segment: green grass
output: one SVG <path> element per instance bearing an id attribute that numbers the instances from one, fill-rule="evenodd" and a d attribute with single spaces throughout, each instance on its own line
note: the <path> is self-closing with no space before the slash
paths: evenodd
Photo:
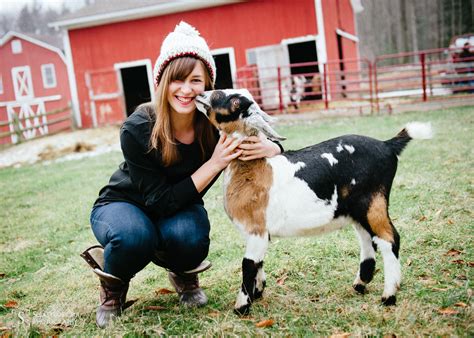
<path id="1" fill-rule="evenodd" d="M 284 144 L 287 149 L 294 149 L 346 133 L 357 133 L 384 139 L 392 138 L 409 120 L 432 121 L 436 134 L 435 139 L 428 141 L 412 141 L 402 155 L 392 191 L 390 213 L 401 236 L 401 256 L 403 280 L 396 307 L 383 307 L 380 302 L 383 285 L 382 257 L 377 255 L 377 272 L 365 296 L 358 295 L 350 288 L 358 268 L 359 245 L 352 227 L 320 237 L 272 239 L 265 263 L 267 286 L 263 300 L 256 302 L 249 317 L 239 318 L 232 313 L 233 304 L 240 285 L 240 266 L 245 244 L 223 211 L 220 180 L 206 195 L 206 204 L 212 223 L 210 258 L 214 268 L 201 275 L 201 282 L 209 298 L 209 304 L 204 308 L 192 310 L 180 308 L 176 294 L 156 295 L 155 289 L 170 288 L 165 271 L 151 264 L 132 280 L 128 299 L 139 299 L 114 325 L 104 331 L 96 328 L 94 313 L 98 298 L 98 281 L 78 254 L 89 245 L 96 243 L 89 226 L 90 208 L 101 186 L 105 184 L 121 159 L 121 154 L 113 153 L 97 158 L 52 164 L 0 170 L 0 321 L 1 333 L 18 336 L 53 335 L 101 335 L 126 336 L 192 334 L 213 335 L 272 335 L 301 336 L 349 333 L 356 335 L 443 335 L 473 336 L 472 283 L 474 229 L 473 222 L 473 166 L 474 107 L 407 113 L 401 115 L 331 119 L 277 126 L 277 130 L 289 139 Z M 257 328 L 255 324 L 266 319 L 274 320 L 273 327 Z M 159 305 L 163 310 L 146 310 L 149 305 Z M 440 309 L 454 309 L 454 314 L 441 314 Z M 445 255 L 451 249 L 460 250 L 456 256 Z M 285 279 L 282 285 L 276 283 L 279 278 Z"/>

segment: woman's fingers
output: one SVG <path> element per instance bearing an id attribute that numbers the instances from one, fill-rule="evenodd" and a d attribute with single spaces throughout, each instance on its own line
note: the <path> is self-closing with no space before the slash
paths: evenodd
<path id="1" fill-rule="evenodd" d="M 253 143 L 258 142 L 262 141 L 261 140 L 260 137 L 256 136 L 249 136 L 245 138 L 245 140 Z"/>
<path id="2" fill-rule="evenodd" d="M 221 133 L 218 141 L 218 144 L 223 144 L 227 138 L 227 135 L 225 133 Z"/>
<path id="3" fill-rule="evenodd" d="M 242 150 L 238 150 L 234 152 L 229 155 L 228 155 L 227 159 L 230 161 L 239 157 L 242 155 Z"/>
<path id="4" fill-rule="evenodd" d="M 259 153 L 254 154 L 250 155 L 243 153 L 239 158 L 239 160 L 246 161 L 248 161 L 261 158 L 264 157 Z"/>
<path id="5" fill-rule="evenodd" d="M 259 147 L 259 143 L 251 142 L 253 143 L 241 143 L 239 146 L 240 149 L 246 150 L 250 150 L 255 149 Z"/>

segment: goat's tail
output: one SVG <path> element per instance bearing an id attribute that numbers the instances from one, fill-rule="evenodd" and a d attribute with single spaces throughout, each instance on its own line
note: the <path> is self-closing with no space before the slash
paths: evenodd
<path id="1" fill-rule="evenodd" d="M 431 139 L 433 136 L 433 132 L 432 128 L 431 123 L 415 122 L 411 122 L 406 125 L 394 138 L 385 141 L 385 144 L 389 146 L 392 150 L 398 157 L 402 152 L 411 139 Z"/>

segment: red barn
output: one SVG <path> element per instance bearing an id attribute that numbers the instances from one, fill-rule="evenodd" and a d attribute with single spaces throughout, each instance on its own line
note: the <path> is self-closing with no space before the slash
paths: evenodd
<path id="1" fill-rule="evenodd" d="M 70 66 L 71 95 L 78 125 L 86 127 L 122 121 L 140 103 L 151 100 L 153 91 L 152 70 L 163 39 L 182 20 L 196 27 L 207 41 L 216 60 L 217 70 L 217 88 L 232 87 L 235 82 L 237 68 L 253 63 L 261 66 L 314 61 L 324 62 L 342 58 L 356 58 L 358 54 L 354 10 L 359 0 L 313 0 L 187 1 L 123 0 L 96 3 L 64 17 L 51 26 L 66 29 L 65 47 Z"/>
<path id="2" fill-rule="evenodd" d="M 19 141 L 18 137 L 28 139 L 60 130 L 70 126 L 70 118 L 60 116 L 55 115 L 54 119 L 48 113 L 67 107 L 70 102 L 71 93 L 68 82 L 66 60 L 59 46 L 53 42 L 47 41 L 45 37 L 9 32 L 0 41 L 0 144 L 9 143 L 15 143 Z"/>

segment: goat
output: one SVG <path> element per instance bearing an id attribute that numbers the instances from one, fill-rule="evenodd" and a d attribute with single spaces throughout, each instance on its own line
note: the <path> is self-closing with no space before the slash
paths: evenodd
<path id="1" fill-rule="evenodd" d="M 306 80 L 305 76 L 301 75 L 295 75 L 291 77 L 290 94 L 290 98 L 291 102 L 295 104 L 295 109 L 298 110 L 301 102 L 301 100 L 303 100 L 305 96 L 305 87 L 308 81 Z M 286 108 L 288 104 L 286 104 L 285 108 Z"/>
<path id="2" fill-rule="evenodd" d="M 356 291 L 363 294 L 374 273 L 375 267 L 375 252 L 378 247 L 383 255 L 384 271 L 384 289 L 381 302 L 386 305 L 396 305 L 396 293 L 401 281 L 401 269 L 399 259 L 400 237 L 388 214 L 389 195 L 397 167 L 398 157 L 411 139 L 432 137 L 431 124 L 414 122 L 409 124 L 392 139 L 384 141 L 357 135 L 345 135 L 295 151 L 287 151 L 278 156 L 250 161 L 233 160 L 224 171 L 224 196 L 226 213 L 246 237 L 246 251 L 242 263 L 243 281 L 233 310 L 238 314 L 248 314 L 253 301 L 261 297 L 266 284 L 263 266 L 263 259 L 268 247 L 270 236 L 299 236 L 320 234 L 341 228 L 351 221 L 360 241 L 360 266 L 352 286 Z M 272 118 L 260 109 L 246 89 L 208 91 L 196 97 L 196 108 L 206 115 L 212 124 L 222 132 L 235 137 L 245 137 L 262 133 L 271 140 L 284 140 L 269 124 Z"/>

